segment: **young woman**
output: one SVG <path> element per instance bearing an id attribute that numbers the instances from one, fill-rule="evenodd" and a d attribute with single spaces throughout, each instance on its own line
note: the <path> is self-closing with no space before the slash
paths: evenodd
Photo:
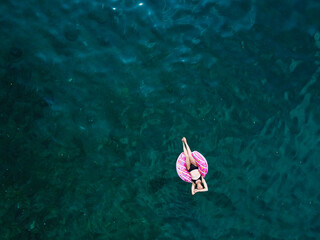
<path id="1" fill-rule="evenodd" d="M 203 192 L 208 191 L 208 188 L 207 184 L 205 180 L 201 175 L 198 169 L 198 166 L 195 160 L 192 155 L 191 151 L 187 143 L 187 141 L 185 137 L 182 138 L 183 150 L 186 157 L 186 167 L 187 169 L 190 173 L 192 180 L 191 192 L 192 194 L 193 195 L 198 192 Z"/>

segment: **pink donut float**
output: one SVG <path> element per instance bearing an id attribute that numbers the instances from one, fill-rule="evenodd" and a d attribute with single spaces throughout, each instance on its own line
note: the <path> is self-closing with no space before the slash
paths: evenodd
<path id="1" fill-rule="evenodd" d="M 192 183 L 190 182 L 192 182 L 190 173 L 187 170 L 186 165 L 186 161 L 185 163 L 186 158 L 184 152 L 182 152 L 179 156 L 176 162 L 176 170 L 180 178 L 184 181 Z M 200 152 L 195 151 L 191 153 L 193 154 L 192 155 L 196 161 L 198 165 L 198 169 L 200 173 L 203 177 L 205 177 L 208 171 L 208 165 L 206 160 Z"/>

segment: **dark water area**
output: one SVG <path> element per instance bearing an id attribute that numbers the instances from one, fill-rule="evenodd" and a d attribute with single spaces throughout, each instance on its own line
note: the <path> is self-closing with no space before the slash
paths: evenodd
<path id="1" fill-rule="evenodd" d="M 301 1 L 210 0 L 196 1 L 164 0 L 143 2 L 114 0 L 106 1 L 18 1 L 3 0 L 0 5 L 0 185 L 0 239 L 171 239 L 245 239 L 274 240 L 283 239 L 320 240 L 320 41 L 320 2 L 315 0 Z M 187 137 L 191 149 L 201 152 L 207 159 L 210 168 L 206 177 L 209 188 L 208 192 L 191 195 L 190 184 L 180 180 L 175 170 L 176 159 L 182 151 L 181 139 Z"/>

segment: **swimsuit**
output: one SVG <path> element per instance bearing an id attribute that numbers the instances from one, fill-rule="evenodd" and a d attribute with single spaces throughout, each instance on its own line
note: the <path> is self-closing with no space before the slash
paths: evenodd
<path id="1" fill-rule="evenodd" d="M 190 169 L 187 171 L 191 172 L 193 170 L 198 169 L 198 167 L 193 165 L 192 163 L 190 166 Z M 197 179 L 191 179 L 195 184 L 197 180 L 201 180 L 201 174 L 200 177 Z"/>

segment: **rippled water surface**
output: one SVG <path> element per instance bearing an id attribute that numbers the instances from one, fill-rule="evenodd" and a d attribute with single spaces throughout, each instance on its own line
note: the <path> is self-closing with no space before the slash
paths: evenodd
<path id="1" fill-rule="evenodd" d="M 63 0 L 49 1 L 19 1 L 5 0 L 0 3 L 0 179 L 0 239 L 197 239 L 258 239 L 262 240 L 287 239 L 315 240 L 320 239 L 320 60 L 320 2 L 315 0 L 302 1 L 292 0 L 275 1 L 237 0 L 160 0 L 147 2 L 111 0 L 101 1 Z M 206 156 L 209 166 L 207 180 L 209 192 L 190 195 L 190 184 L 179 179 L 175 168 L 176 160 L 182 150 L 181 139 L 185 135 L 192 149 Z"/>

